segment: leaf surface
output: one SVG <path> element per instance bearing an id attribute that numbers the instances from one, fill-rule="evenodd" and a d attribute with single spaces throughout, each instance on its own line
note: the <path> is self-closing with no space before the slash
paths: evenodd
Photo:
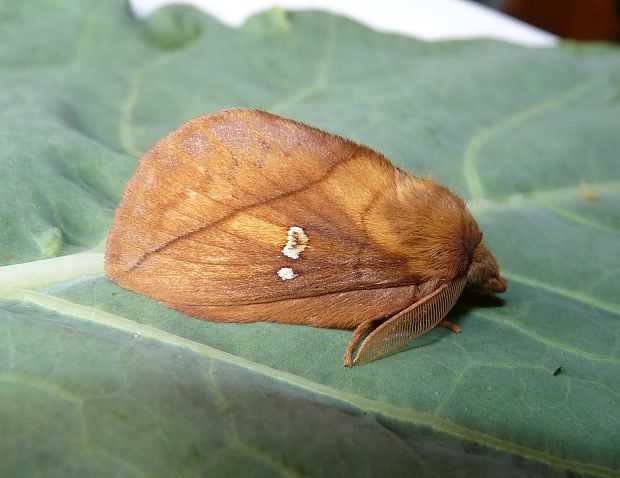
<path id="1" fill-rule="evenodd" d="M 293 13 L 275 9 L 252 18 L 240 29 L 230 29 L 189 8 L 164 8 L 142 22 L 135 20 L 124 2 L 23 0 L 0 5 L 0 266 L 0 476 L 346 476 L 567 476 L 620 476 L 620 135 L 620 51 L 613 46 L 564 44 L 552 49 L 529 49 L 491 41 L 429 43 L 375 32 L 343 18 L 316 12 Z M 191 117 L 231 106 L 255 107 L 294 118 L 377 148 L 399 166 L 433 176 L 467 199 L 511 284 L 502 301 L 461 300 L 451 316 L 465 331 L 458 336 L 437 329 L 412 343 L 407 350 L 364 366 L 342 369 L 342 355 L 352 332 L 263 323 L 219 324 L 193 320 L 103 279 L 101 242 L 107 233 L 114 209 L 139 156 L 157 139 Z"/>

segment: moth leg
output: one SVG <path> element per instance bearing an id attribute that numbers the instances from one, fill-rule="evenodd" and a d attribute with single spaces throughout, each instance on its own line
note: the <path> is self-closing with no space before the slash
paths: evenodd
<path id="1" fill-rule="evenodd" d="M 444 319 L 445 320 L 440 321 L 438 325 L 447 329 L 453 332 L 454 333 L 460 333 L 462 332 L 462 328 L 452 322 L 449 321 Z"/>
<path id="2" fill-rule="evenodd" d="M 359 324 L 354 333 L 345 352 L 344 357 L 344 362 L 343 364 L 346 368 L 352 366 L 353 359 L 352 358 L 352 353 L 355 348 L 360 341 L 363 336 L 373 327 L 373 323 L 377 320 L 375 319 L 369 319 Z"/>

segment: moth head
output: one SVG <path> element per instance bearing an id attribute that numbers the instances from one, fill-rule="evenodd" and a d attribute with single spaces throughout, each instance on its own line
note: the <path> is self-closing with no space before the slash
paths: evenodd
<path id="1" fill-rule="evenodd" d="M 505 291 L 507 287 L 507 280 L 500 275 L 498 263 L 496 259 L 483 242 L 481 241 L 477 246 L 474 251 L 473 259 L 467 271 L 467 289 L 472 292 L 483 294 L 500 293 Z"/>

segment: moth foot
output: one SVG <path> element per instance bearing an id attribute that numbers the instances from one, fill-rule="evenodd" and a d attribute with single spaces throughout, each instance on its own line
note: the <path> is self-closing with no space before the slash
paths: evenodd
<path id="1" fill-rule="evenodd" d="M 460 333 L 462 332 L 462 328 L 455 324 L 447 320 L 442 320 L 438 325 L 450 330 L 454 333 Z"/>

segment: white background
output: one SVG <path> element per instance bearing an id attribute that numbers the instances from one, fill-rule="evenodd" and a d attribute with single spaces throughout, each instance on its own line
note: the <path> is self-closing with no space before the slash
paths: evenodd
<path id="1" fill-rule="evenodd" d="M 181 3 L 192 4 L 231 26 L 240 26 L 247 17 L 274 6 L 280 6 L 289 9 L 314 9 L 325 10 L 347 16 L 378 30 L 403 34 L 427 40 L 471 38 L 491 38 L 514 42 L 522 45 L 544 47 L 554 45 L 559 40 L 555 36 L 478 4 L 464 0 L 262 0 L 185 0 Z M 138 16 L 145 16 L 159 6 L 179 2 L 174 0 L 130 0 L 134 13 Z"/>

